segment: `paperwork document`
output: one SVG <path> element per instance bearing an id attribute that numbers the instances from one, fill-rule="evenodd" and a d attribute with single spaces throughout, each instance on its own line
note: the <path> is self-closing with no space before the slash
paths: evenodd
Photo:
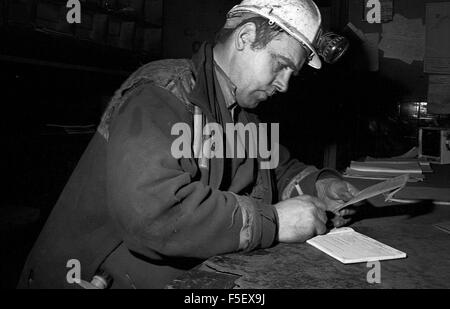
<path id="1" fill-rule="evenodd" d="M 337 212 L 344 208 L 348 206 L 370 198 L 377 196 L 381 194 L 386 194 L 386 201 L 392 198 L 399 191 L 405 186 L 409 178 L 409 174 L 404 175 L 389 179 L 383 182 L 376 184 L 365 189 L 361 191 L 349 201 L 334 210 L 334 212 Z"/>
<path id="2" fill-rule="evenodd" d="M 313 246 L 334 258 L 345 264 L 359 263 L 364 262 L 377 261 L 395 259 L 406 258 L 406 253 L 393 248 L 369 237 L 359 233 L 348 227 L 332 230 L 329 234 L 318 236 L 307 241 L 307 243 Z"/>

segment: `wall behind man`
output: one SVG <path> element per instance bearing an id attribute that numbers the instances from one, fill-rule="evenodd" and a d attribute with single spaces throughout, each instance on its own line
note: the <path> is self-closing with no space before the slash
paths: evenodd
<path id="1" fill-rule="evenodd" d="M 427 97 L 428 81 L 426 74 L 423 71 L 423 61 L 416 61 L 411 64 L 408 64 L 399 60 L 384 58 L 382 52 L 380 55 L 380 74 L 388 77 L 392 80 L 399 83 L 405 90 L 402 95 L 402 100 L 419 100 L 426 101 Z M 449 2 L 448 0 L 394 0 L 394 14 L 399 14 L 408 19 L 420 19 L 425 26 L 426 23 L 426 3 Z M 362 6 L 363 1 L 357 0 L 349 0 L 349 21 L 365 33 L 378 33 L 382 34 L 382 24 L 370 24 L 362 19 Z"/>
<path id="2" fill-rule="evenodd" d="M 341 114 L 341 129 L 338 138 L 338 160 L 342 167 L 351 160 L 359 159 L 365 156 L 386 157 L 400 155 L 417 145 L 417 118 L 413 122 L 408 119 L 403 119 L 399 114 L 399 104 L 409 102 L 427 102 L 428 77 L 424 70 L 424 61 L 415 61 L 409 64 L 398 59 L 385 58 L 382 50 L 378 50 L 379 70 L 371 73 L 367 68 L 367 56 L 366 51 L 357 40 L 353 40 L 349 56 L 346 60 L 347 73 L 340 83 L 341 91 L 337 99 L 344 102 Z M 426 27 L 426 4 L 433 2 L 449 2 L 440 0 L 393 0 L 393 14 L 398 14 L 409 20 L 420 20 Z M 383 36 L 383 24 L 370 24 L 363 19 L 364 1 L 356 0 L 348 0 L 348 20 L 357 28 L 366 34 L 374 33 Z"/>
<path id="3" fill-rule="evenodd" d="M 206 40 L 213 40 L 216 32 L 224 25 L 226 14 L 232 7 L 241 2 L 238 0 L 224 0 L 220 1 L 212 0 L 164 0 L 163 42 L 164 58 L 183 58 L 190 57 L 196 45 Z"/>
<path id="4" fill-rule="evenodd" d="M 163 42 L 164 58 L 183 58 L 190 57 L 197 43 L 201 43 L 205 40 L 213 41 L 216 33 L 223 25 L 225 21 L 227 12 L 235 5 L 239 4 L 241 0 L 164 0 Z M 325 27 L 330 28 L 339 22 L 333 21 L 339 17 L 332 15 L 340 12 L 332 12 L 332 8 L 339 7 L 330 0 L 315 0 L 316 4 L 320 5 Z"/>

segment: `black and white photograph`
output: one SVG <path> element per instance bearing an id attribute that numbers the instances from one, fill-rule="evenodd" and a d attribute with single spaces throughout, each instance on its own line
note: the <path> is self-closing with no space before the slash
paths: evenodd
<path id="1" fill-rule="evenodd" d="M 164 290 L 164 302 L 182 306 L 275 305 L 281 300 L 280 294 L 300 290 L 342 291 L 357 290 L 450 290 L 450 1 L 440 0 L 0 0 L 0 76 L 2 115 L 2 191 L 0 207 L 0 290 L 59 289 L 129 289 Z"/>

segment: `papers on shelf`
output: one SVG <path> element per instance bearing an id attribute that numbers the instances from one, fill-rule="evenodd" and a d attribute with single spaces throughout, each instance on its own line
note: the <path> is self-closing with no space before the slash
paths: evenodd
<path id="1" fill-rule="evenodd" d="M 352 161 L 350 167 L 346 171 L 345 176 L 351 178 L 378 179 L 383 180 L 398 176 L 405 174 L 409 174 L 409 182 L 423 181 L 424 177 L 423 173 L 430 173 L 432 170 L 428 162 L 420 162 L 417 160 L 401 160 L 397 159 L 395 160 L 375 160 L 360 162 Z"/>
<path id="2" fill-rule="evenodd" d="M 376 240 L 357 232 L 351 228 L 347 227 L 333 230 L 329 233 L 325 235 L 318 236 L 307 241 L 307 243 L 313 246 L 334 258 L 345 264 L 357 263 L 375 261 L 406 258 L 406 253 L 393 248 Z"/>

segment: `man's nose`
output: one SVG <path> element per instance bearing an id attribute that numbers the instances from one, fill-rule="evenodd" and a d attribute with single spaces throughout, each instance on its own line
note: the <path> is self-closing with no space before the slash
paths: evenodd
<path id="1" fill-rule="evenodd" d="M 284 70 L 277 75 L 277 77 L 274 82 L 274 86 L 275 86 L 277 91 L 282 93 L 287 92 L 289 85 L 289 80 L 292 73 L 291 74 L 290 70 Z"/>

